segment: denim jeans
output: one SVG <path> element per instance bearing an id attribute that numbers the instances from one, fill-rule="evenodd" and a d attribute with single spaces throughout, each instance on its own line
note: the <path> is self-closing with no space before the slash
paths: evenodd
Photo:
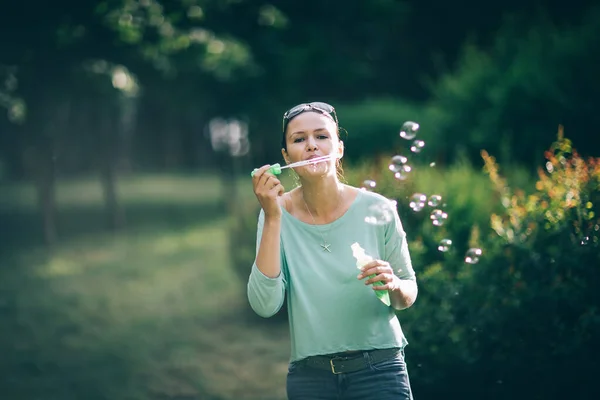
<path id="1" fill-rule="evenodd" d="M 413 400 L 403 349 L 399 351 L 395 357 L 376 363 L 372 362 L 368 351 L 359 356 L 365 357 L 366 367 L 360 371 L 338 374 L 334 374 L 330 371 L 313 368 L 304 364 L 302 360 L 290 363 L 287 378 L 287 392 L 288 400 L 386 400 L 390 399 L 399 400 Z"/>

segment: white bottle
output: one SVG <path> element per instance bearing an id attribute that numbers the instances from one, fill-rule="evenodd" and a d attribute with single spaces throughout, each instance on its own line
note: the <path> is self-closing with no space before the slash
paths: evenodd
<path id="1" fill-rule="evenodd" d="M 374 260 L 374 258 L 366 254 L 364 249 L 356 242 L 351 245 L 352 252 L 356 260 L 357 260 L 356 265 L 359 270 L 365 265 Z M 386 290 L 373 290 L 377 296 L 382 302 L 388 306 L 391 304 L 389 296 L 389 292 Z M 374 286 L 380 286 L 385 283 L 378 281 L 373 283 Z M 368 277 L 372 278 L 377 275 L 373 274 Z"/>

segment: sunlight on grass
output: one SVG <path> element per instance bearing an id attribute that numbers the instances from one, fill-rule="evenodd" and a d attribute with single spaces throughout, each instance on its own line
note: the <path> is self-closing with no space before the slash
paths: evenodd
<path id="1" fill-rule="evenodd" d="M 224 219 L 210 224 L 181 231 L 159 232 L 73 243 L 60 248 L 45 262 L 32 269 L 54 297 L 51 301 L 40 292 L 23 298 L 20 304 L 24 311 L 30 310 L 20 321 L 31 336 L 22 340 L 22 346 L 34 348 L 53 339 L 60 343 L 56 349 L 44 349 L 47 358 L 52 358 L 54 352 L 60 351 L 62 362 L 79 364 L 77 360 L 68 361 L 66 353 L 98 353 L 99 372 L 111 366 L 104 358 L 116 354 L 126 364 L 136 383 L 130 389 L 132 398 L 159 398 L 163 396 L 200 396 L 204 393 L 223 399 L 284 399 L 289 341 L 286 324 L 269 326 L 267 330 L 249 323 L 239 312 L 247 310 L 244 285 L 228 267 L 226 225 Z M 39 312 L 53 314 L 52 320 L 40 321 Z M 37 255 L 31 254 L 23 258 L 22 263 L 31 262 Z M 124 392 L 114 392 L 110 398 L 123 398 Z"/>
<path id="2" fill-rule="evenodd" d="M 185 216 L 185 222 L 177 225 L 161 224 L 114 235 L 103 232 L 77 236 L 60 244 L 49 253 L 42 248 L 32 248 L 3 260 L 0 272 L 0 316 L 7 316 L 0 332 L 0 373 L 10 373 L 9 380 L 0 383 L 0 391 L 19 393 L 20 398 L 40 398 L 55 400 L 67 398 L 110 399 L 250 399 L 272 400 L 285 399 L 285 377 L 289 352 L 289 338 L 287 324 L 256 325 L 247 315 L 249 311 L 244 283 L 231 267 L 227 215 L 200 215 L 194 210 Z M 217 202 L 221 193 L 216 180 L 209 195 L 194 185 L 209 181 L 187 177 L 179 179 L 139 179 L 127 187 L 129 201 L 155 202 L 166 208 L 196 202 L 204 195 L 207 202 Z M 97 198 L 100 194 L 91 182 L 60 186 L 61 207 L 82 200 L 100 206 Z M 249 182 L 243 181 L 240 186 L 243 198 L 254 201 Z M 167 212 L 156 217 L 168 220 L 174 216 Z M 36 373 L 30 374 L 23 370 L 23 364 Z"/>
<path id="3" fill-rule="evenodd" d="M 218 198 L 221 190 L 221 184 L 218 177 L 211 175 L 137 175 L 122 177 L 117 180 L 118 198 L 125 203 L 165 203 L 163 202 L 191 203 Z M 56 201 L 59 207 L 103 207 L 104 201 L 100 179 L 75 179 L 61 180 L 57 186 Z M 2 187 L 3 194 L 0 198 L 0 208 L 11 209 L 32 210 L 37 207 L 37 198 L 35 187 L 30 183 L 18 183 Z"/>

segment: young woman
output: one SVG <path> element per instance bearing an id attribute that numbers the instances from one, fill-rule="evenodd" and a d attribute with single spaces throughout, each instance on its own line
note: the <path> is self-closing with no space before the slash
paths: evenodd
<path id="1" fill-rule="evenodd" d="M 269 165 L 262 166 L 253 177 L 254 192 L 262 208 L 258 218 L 256 259 L 252 267 L 248 283 L 248 299 L 253 310 L 262 317 L 270 317 L 279 310 L 287 295 L 291 342 L 291 354 L 287 380 L 287 391 L 289 400 L 344 399 L 368 400 L 413 399 L 403 353 L 407 343 L 395 311 L 411 307 L 417 296 L 417 284 L 407 245 L 406 235 L 395 207 L 383 196 L 341 183 L 338 177 L 338 168 L 344 149 L 334 108 L 326 103 L 317 102 L 295 106 L 283 115 L 282 155 L 288 164 L 321 156 L 331 156 L 330 161 L 295 168 L 301 185 L 287 193 L 278 178 L 268 171 Z M 364 222 L 374 207 L 388 207 L 393 218 L 384 223 L 372 224 Z M 359 270 L 351 246 L 357 242 L 373 260 Z M 374 291 L 389 292 L 390 307 L 381 301 Z"/>

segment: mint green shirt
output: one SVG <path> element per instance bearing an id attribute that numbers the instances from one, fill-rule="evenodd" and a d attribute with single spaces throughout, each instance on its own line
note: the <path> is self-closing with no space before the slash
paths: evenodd
<path id="1" fill-rule="evenodd" d="M 291 362 L 311 356 L 334 353 L 350 350 L 364 350 L 397 347 L 404 347 L 407 343 L 394 309 L 387 306 L 378 299 L 371 286 L 356 278 L 359 272 L 350 246 L 357 241 L 369 256 L 389 262 L 400 279 L 416 280 L 407 245 L 406 235 L 395 207 L 389 207 L 391 215 L 390 221 L 384 224 L 376 225 L 365 223 L 365 217 L 371 214 L 370 207 L 390 201 L 379 194 L 361 190 L 345 214 L 330 224 L 320 225 L 307 224 L 292 216 L 282 206 L 281 237 L 281 274 L 275 278 L 270 278 L 263 274 L 254 262 L 248 281 L 247 290 L 249 302 L 253 310 L 262 317 L 270 317 L 280 309 L 287 295 L 289 321 L 291 336 Z M 260 243 L 264 221 L 264 211 L 261 210 L 258 218 L 257 237 L 257 250 Z M 331 252 L 325 251 L 320 245 L 323 241 L 323 235 L 330 245 Z"/>

